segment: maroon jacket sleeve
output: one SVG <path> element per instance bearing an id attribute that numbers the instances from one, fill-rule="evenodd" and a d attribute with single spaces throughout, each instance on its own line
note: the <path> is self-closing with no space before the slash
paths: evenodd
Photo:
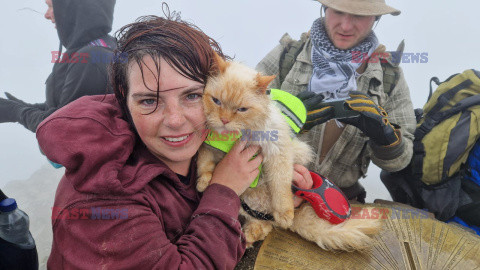
<path id="1" fill-rule="evenodd" d="M 52 253 L 48 262 L 48 269 L 204 269 L 233 269 L 245 251 L 245 240 L 238 219 L 240 204 L 238 196 L 230 189 L 222 185 L 214 184 L 206 189 L 198 207 L 192 217 L 182 236 L 174 244 L 167 238 L 161 221 L 148 206 L 137 204 L 132 205 L 132 201 L 91 201 L 82 204 L 81 208 L 102 207 L 121 209 L 128 212 L 128 218 L 110 220 L 84 219 L 56 219 L 53 226 L 54 238 Z"/>

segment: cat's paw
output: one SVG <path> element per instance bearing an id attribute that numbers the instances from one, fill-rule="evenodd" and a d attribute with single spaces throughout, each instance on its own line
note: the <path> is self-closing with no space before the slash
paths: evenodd
<path id="1" fill-rule="evenodd" d="M 247 225 L 243 228 L 245 237 L 247 244 L 247 248 L 248 248 L 252 247 L 254 242 L 264 240 L 267 235 L 269 234 L 272 229 L 272 228 L 271 224 L 268 224 L 264 222 L 252 222 Z"/>
<path id="2" fill-rule="evenodd" d="M 273 214 L 275 222 L 278 226 L 283 228 L 285 229 L 291 227 L 291 226 L 293 223 L 294 214 L 294 210 L 293 209 L 282 212 L 274 212 Z"/>
<path id="3" fill-rule="evenodd" d="M 212 173 L 203 173 L 197 180 L 197 189 L 199 192 L 203 192 L 208 186 L 212 177 Z"/>

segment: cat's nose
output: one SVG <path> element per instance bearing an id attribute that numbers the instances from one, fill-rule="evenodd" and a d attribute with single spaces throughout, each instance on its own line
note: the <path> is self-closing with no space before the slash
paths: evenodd
<path id="1" fill-rule="evenodd" d="M 231 121 L 227 120 L 229 119 L 221 118 L 222 123 L 225 125 L 229 123 Z"/>

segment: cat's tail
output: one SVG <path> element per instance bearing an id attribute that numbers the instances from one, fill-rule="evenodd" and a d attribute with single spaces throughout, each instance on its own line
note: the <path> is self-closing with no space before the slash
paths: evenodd
<path id="1" fill-rule="evenodd" d="M 309 241 L 312 241 L 325 250 L 342 250 L 347 251 L 364 250 L 369 248 L 373 245 L 373 240 L 370 236 L 379 232 L 382 225 L 381 219 L 349 219 L 337 225 L 332 224 L 326 220 L 319 218 L 313 209 L 309 204 L 306 204 L 295 212 L 294 222 L 290 229 Z"/>

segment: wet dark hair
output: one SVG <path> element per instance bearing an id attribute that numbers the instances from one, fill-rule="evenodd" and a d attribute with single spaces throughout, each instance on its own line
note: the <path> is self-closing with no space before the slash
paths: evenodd
<path id="1" fill-rule="evenodd" d="M 156 69 L 147 71 L 154 73 L 157 79 L 157 89 L 151 89 L 145 84 L 149 90 L 157 91 L 157 99 L 159 94 L 158 82 L 160 71 L 160 59 L 164 59 L 173 68 L 186 78 L 205 84 L 210 70 L 214 64 L 214 52 L 225 58 L 218 43 L 207 35 L 195 25 L 182 20 L 178 14 L 174 12 L 170 14 L 168 6 L 164 5 L 164 13 L 166 18 L 151 15 L 138 18 L 135 22 L 127 25 L 118 30 L 115 35 L 117 39 L 118 46 L 115 52 L 116 60 L 123 57 L 124 61 L 113 61 L 110 70 L 110 76 L 116 98 L 129 122 L 134 126 L 127 105 L 127 99 L 129 91 L 128 72 L 134 63 L 139 65 L 143 79 L 145 83 L 143 65 L 145 56 L 149 56 L 153 59 Z"/>

